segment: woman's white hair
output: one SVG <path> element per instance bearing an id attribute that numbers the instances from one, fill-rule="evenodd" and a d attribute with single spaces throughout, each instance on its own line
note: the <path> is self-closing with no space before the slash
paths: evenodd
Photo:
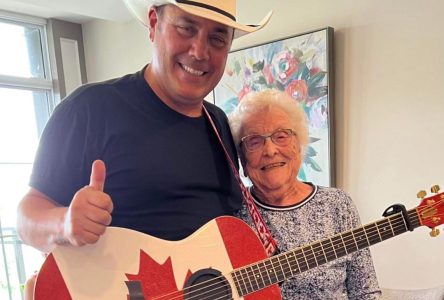
<path id="1" fill-rule="evenodd" d="M 260 92 L 256 92 L 250 93 L 241 100 L 239 104 L 228 116 L 230 125 L 234 140 L 240 153 L 240 144 L 246 119 L 249 115 L 269 110 L 271 108 L 280 108 L 283 112 L 287 114 L 291 123 L 291 128 L 296 135 L 300 145 L 303 154 L 309 140 L 307 120 L 305 113 L 296 100 L 286 93 L 278 90 L 267 89 Z"/>

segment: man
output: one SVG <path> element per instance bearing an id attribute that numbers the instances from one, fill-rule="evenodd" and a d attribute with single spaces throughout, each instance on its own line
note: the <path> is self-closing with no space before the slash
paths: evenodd
<path id="1" fill-rule="evenodd" d="M 105 82 L 81 87 L 63 101 L 56 109 L 43 133 L 30 182 L 31 188 L 18 206 L 18 232 L 23 241 L 45 252 L 51 251 L 56 245 L 67 243 L 78 246 L 95 243 L 110 225 L 131 228 L 163 239 L 176 240 L 184 238 L 214 217 L 229 214 L 240 207 L 241 199 L 240 192 L 218 139 L 203 111 L 203 105 L 208 110 L 233 161 L 237 162 L 235 149 L 226 117 L 221 110 L 203 100 L 219 81 L 223 73 L 227 57 L 233 38 L 258 30 L 268 22 L 271 13 L 257 26 L 247 26 L 235 22 L 236 0 L 212 1 L 157 1 L 151 7 L 144 1 L 126 1 L 127 6 L 149 28 L 149 37 L 153 44 L 152 62 L 140 72 Z"/>

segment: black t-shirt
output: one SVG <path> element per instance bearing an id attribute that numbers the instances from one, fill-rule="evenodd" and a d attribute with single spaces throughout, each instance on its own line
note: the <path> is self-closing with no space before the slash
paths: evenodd
<path id="1" fill-rule="evenodd" d="M 92 162 L 99 158 L 105 162 L 107 171 L 105 192 L 111 196 L 114 206 L 111 225 L 133 229 L 164 239 L 177 240 L 187 236 L 211 219 L 221 215 L 232 215 L 241 205 L 241 193 L 212 127 L 204 116 L 195 118 L 188 117 L 178 113 L 167 106 L 156 96 L 144 79 L 143 71 L 101 83 L 85 85 L 77 90 L 58 105 L 44 130 L 34 164 L 30 185 L 64 206 L 68 206 L 75 192 L 89 183 Z M 226 147 L 237 167 L 237 157 L 226 116 L 221 110 L 212 104 L 204 103 L 216 125 Z"/>

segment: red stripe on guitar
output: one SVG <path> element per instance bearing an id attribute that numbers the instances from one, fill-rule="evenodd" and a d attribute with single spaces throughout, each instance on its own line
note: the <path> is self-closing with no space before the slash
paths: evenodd
<path id="1" fill-rule="evenodd" d="M 235 217 L 224 217 L 215 218 L 224 243 L 225 247 L 233 267 L 235 269 L 267 258 L 267 255 L 263 246 L 260 240 L 248 225 Z M 281 299 L 280 289 L 277 284 L 276 284 L 264 289 L 253 293 L 244 297 L 244 299 L 257 300 L 276 300 Z"/>
<path id="2" fill-rule="evenodd" d="M 50 254 L 45 260 L 44 264 L 39 272 L 36 280 L 36 284 L 34 294 L 34 299 L 37 300 L 55 299 L 60 300 L 70 300 L 72 299 L 55 260 L 53 254 Z"/>

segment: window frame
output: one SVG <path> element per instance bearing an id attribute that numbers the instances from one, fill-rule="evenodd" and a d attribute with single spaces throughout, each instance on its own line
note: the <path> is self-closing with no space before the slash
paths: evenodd
<path id="1" fill-rule="evenodd" d="M 0 22 L 15 25 L 39 29 L 43 62 L 44 78 L 30 78 L 13 76 L 0 74 L 0 88 L 8 88 L 22 90 L 29 90 L 46 94 L 46 101 L 47 113 L 45 116 L 41 115 L 36 121 L 39 122 L 51 115 L 52 112 L 57 104 L 54 90 L 53 79 L 53 67 L 52 67 L 49 53 L 50 49 L 48 44 L 47 21 L 42 18 L 34 17 L 0 10 Z M 18 279 L 21 286 L 26 282 L 25 265 L 24 266 L 25 259 L 22 249 L 23 244 L 18 237 L 15 228 L 6 228 L 2 226 L 0 218 L 0 251 L 4 257 L 6 270 L 2 270 L 5 272 L 7 281 L 9 298 L 12 299 L 11 288 L 16 285 L 15 278 L 11 278 L 6 262 L 7 254 L 5 248 L 6 245 L 13 245 L 14 248 Z M 38 134 L 41 135 L 42 127 Z M 21 293 L 23 298 L 23 289 Z"/>
<path id="2" fill-rule="evenodd" d="M 47 21 L 42 18 L 34 17 L 0 10 L 0 22 L 5 23 L 22 26 L 33 27 L 40 29 L 41 34 L 42 52 L 45 76 L 45 78 L 30 78 L 13 76 L 0 74 L 0 87 L 23 89 L 42 92 L 46 92 L 48 96 L 48 107 L 50 111 L 47 113 L 51 113 L 55 107 L 56 103 L 55 104 L 54 88 L 52 78 L 52 69 L 50 63 L 47 29 Z"/>

